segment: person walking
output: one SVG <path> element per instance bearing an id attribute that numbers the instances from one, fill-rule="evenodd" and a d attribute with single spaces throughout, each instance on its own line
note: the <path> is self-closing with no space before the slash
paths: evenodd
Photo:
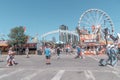
<path id="1" fill-rule="evenodd" d="M 57 56 L 58 60 L 60 57 L 60 53 L 61 51 L 59 46 L 57 49 L 57 54 L 58 58 Z"/>
<path id="2" fill-rule="evenodd" d="M 116 50 L 115 45 L 111 45 L 110 53 L 111 57 L 111 65 L 114 66 L 116 65 L 118 60 L 117 57 L 117 48 Z"/>
<path id="3" fill-rule="evenodd" d="M 12 66 L 14 63 L 16 66 L 15 58 L 14 60 L 15 53 L 16 52 L 14 52 L 12 47 L 10 47 L 8 52 L 7 61 L 7 66 Z"/>
<path id="4" fill-rule="evenodd" d="M 0 55 L 2 55 L 2 51 L 0 47 Z"/>
<path id="5" fill-rule="evenodd" d="M 4 61 L 2 59 L 2 49 L 0 47 L 0 56 L 1 60 L 0 61 Z"/>
<path id="6" fill-rule="evenodd" d="M 81 46 L 81 50 L 80 55 L 81 59 L 84 59 L 85 58 L 84 51 L 84 47 Z"/>
<path id="7" fill-rule="evenodd" d="M 51 55 L 51 51 L 49 47 L 49 45 L 47 45 L 44 51 L 46 59 L 46 63 L 47 65 L 51 64 L 50 59 Z"/>
<path id="8" fill-rule="evenodd" d="M 111 45 L 109 43 L 106 48 L 106 53 L 108 57 L 107 62 L 109 64 L 111 64 L 112 61 L 111 60 L 112 55 L 111 57 L 110 53 Z"/>
<path id="9" fill-rule="evenodd" d="M 77 51 L 77 57 L 76 55 L 75 59 L 80 57 L 81 51 L 80 47 L 78 46 L 76 47 Z"/>
<path id="10" fill-rule="evenodd" d="M 67 51 L 69 50 L 67 46 L 65 50 L 66 50 L 66 54 L 67 56 L 69 52 Z"/>
<path id="11" fill-rule="evenodd" d="M 117 48 L 118 52 L 118 56 L 117 57 L 119 61 L 120 59 L 120 45 L 119 43 Z"/>
<path id="12" fill-rule="evenodd" d="M 26 58 L 29 58 L 29 50 L 28 46 L 25 50 L 26 56 Z"/>

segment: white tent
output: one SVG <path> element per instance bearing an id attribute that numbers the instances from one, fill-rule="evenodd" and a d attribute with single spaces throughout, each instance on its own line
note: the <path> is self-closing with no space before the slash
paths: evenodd
<path id="1" fill-rule="evenodd" d="M 64 44 L 64 42 L 62 41 L 57 41 L 56 44 Z"/>

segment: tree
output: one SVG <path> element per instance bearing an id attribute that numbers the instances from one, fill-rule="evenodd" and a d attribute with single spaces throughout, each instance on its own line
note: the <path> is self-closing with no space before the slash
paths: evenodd
<path id="1" fill-rule="evenodd" d="M 27 41 L 28 36 L 26 35 L 25 35 L 24 31 L 24 27 L 22 26 L 18 26 L 20 27 L 16 27 L 12 29 L 11 30 L 10 34 L 8 36 L 10 39 L 10 43 L 9 41 L 10 45 L 15 46 L 15 45 L 20 46 L 26 43 Z"/>

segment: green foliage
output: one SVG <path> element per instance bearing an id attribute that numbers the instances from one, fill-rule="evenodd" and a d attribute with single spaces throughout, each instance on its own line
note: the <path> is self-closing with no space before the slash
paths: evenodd
<path id="1" fill-rule="evenodd" d="M 7 36 L 11 39 L 10 40 L 9 44 L 12 45 L 21 45 L 26 43 L 27 42 L 27 38 L 28 36 L 24 34 L 24 27 L 22 26 L 18 26 L 20 27 L 16 27 L 12 29 L 11 30 L 10 34 Z"/>

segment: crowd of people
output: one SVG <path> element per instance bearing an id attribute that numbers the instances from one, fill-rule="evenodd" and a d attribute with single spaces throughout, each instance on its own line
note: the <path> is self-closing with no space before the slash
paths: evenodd
<path id="1" fill-rule="evenodd" d="M 49 45 L 46 45 L 43 49 L 43 51 L 42 51 L 45 56 L 47 66 L 48 65 L 52 64 L 51 63 L 51 57 L 52 55 L 56 55 L 57 60 L 58 59 L 62 58 L 60 57 L 61 53 L 65 53 L 67 55 L 72 55 L 70 54 L 77 55 L 73 58 L 77 59 L 78 58 L 84 59 L 85 58 L 84 53 L 85 55 L 84 51 L 85 53 L 85 48 L 80 45 L 79 45 L 72 47 L 64 47 L 66 48 L 61 47 L 57 46 L 59 47 L 54 48 Z M 118 63 L 117 62 L 120 58 L 120 46 L 116 45 L 112 45 L 108 44 L 105 48 L 105 52 L 108 57 L 106 60 L 106 64 L 108 64 L 112 66 L 114 66 Z M 7 61 L 7 66 L 17 65 L 15 64 L 17 64 L 15 60 L 15 57 L 16 53 L 13 48 L 14 47 L 10 47 L 8 53 L 6 61 Z M 26 56 L 26 58 L 29 58 L 29 50 L 28 46 L 25 50 Z M 97 51 L 96 49 L 96 54 L 97 56 L 100 51 L 100 49 L 99 49 Z"/>
<path id="2" fill-rule="evenodd" d="M 85 58 L 84 53 L 85 55 L 85 48 L 80 45 L 76 46 L 73 48 L 74 47 L 70 48 L 72 47 L 67 47 L 63 48 L 57 47 L 56 49 L 52 48 L 49 47 L 51 46 L 46 46 L 45 49 L 44 54 L 45 52 L 46 58 L 46 64 L 49 63 L 50 65 L 50 58 L 51 54 L 55 54 L 56 53 L 57 54 L 57 58 L 60 59 L 60 56 L 61 52 L 65 52 L 67 56 L 68 55 L 75 54 L 75 56 L 76 54 L 75 59 L 79 58 L 84 59 Z M 104 52 L 104 55 L 105 53 L 108 57 L 106 60 L 106 64 L 108 64 L 112 66 L 115 66 L 117 63 L 118 59 L 120 59 L 120 47 L 117 45 L 112 44 L 112 45 L 108 44 L 105 48 L 105 45 L 103 48 L 103 46 L 95 49 L 99 49 L 97 50 L 96 51 L 96 55 L 100 55 L 99 54 Z"/>

